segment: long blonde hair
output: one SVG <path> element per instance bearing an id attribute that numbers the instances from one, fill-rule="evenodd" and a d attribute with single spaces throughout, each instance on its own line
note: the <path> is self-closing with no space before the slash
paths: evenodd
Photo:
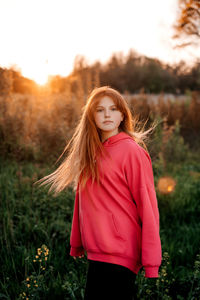
<path id="1" fill-rule="evenodd" d="M 100 99 L 105 96 L 109 96 L 114 102 L 117 107 L 122 113 L 124 117 L 119 127 L 119 132 L 122 131 L 126 133 L 131 137 L 139 144 L 144 147 L 147 152 L 148 152 L 145 142 L 147 139 L 147 134 L 153 130 L 157 125 L 155 122 L 148 130 L 144 131 L 145 122 L 141 127 L 138 116 L 133 117 L 126 101 L 118 91 L 108 86 L 103 86 L 98 88 L 94 88 L 82 109 L 82 115 L 78 124 L 72 137 L 65 147 L 62 154 L 60 156 L 57 161 L 60 159 L 63 154 L 67 151 L 69 152 L 67 156 L 59 167 L 52 173 L 42 178 L 34 183 L 35 184 L 42 182 L 40 186 L 47 184 L 52 184 L 49 190 L 49 194 L 53 190 L 55 196 L 72 183 L 74 191 L 76 190 L 79 183 L 80 188 L 85 186 L 88 179 L 91 175 L 94 182 L 95 178 L 99 184 L 99 169 L 96 160 L 99 153 L 106 154 L 106 151 L 102 144 L 100 131 L 98 127 L 96 126 L 94 118 L 94 113 Z"/>

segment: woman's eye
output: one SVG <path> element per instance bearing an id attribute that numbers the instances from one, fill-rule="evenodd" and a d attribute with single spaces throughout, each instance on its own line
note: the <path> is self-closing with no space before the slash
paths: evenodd
<path id="1" fill-rule="evenodd" d="M 104 110 L 101 109 L 97 109 L 99 110 L 96 110 L 96 112 L 100 112 Z M 110 110 L 117 110 L 117 108 L 113 108 Z"/>

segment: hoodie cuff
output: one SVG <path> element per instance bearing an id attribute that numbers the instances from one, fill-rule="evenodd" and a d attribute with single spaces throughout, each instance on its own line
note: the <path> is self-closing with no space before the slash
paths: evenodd
<path id="1" fill-rule="evenodd" d="M 80 256 L 84 254 L 84 248 L 82 247 L 71 247 L 70 250 L 70 255 L 73 256 Z"/>
<path id="2" fill-rule="evenodd" d="M 158 273 L 159 269 L 159 267 L 144 267 L 145 271 L 145 277 L 152 278 L 157 278 L 159 277 Z"/>

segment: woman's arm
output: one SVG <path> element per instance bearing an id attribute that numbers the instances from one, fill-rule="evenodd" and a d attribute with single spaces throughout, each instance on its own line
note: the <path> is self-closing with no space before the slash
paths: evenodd
<path id="1" fill-rule="evenodd" d="M 135 144 L 132 149 L 128 154 L 128 159 L 126 162 L 125 171 L 128 184 L 131 192 L 136 204 L 138 213 L 142 224 L 142 245 L 141 262 L 145 270 L 145 277 L 158 277 L 159 266 L 161 265 L 162 253 L 160 237 L 159 232 L 159 213 L 154 183 L 154 179 L 152 166 L 151 159 L 148 153 L 143 148 L 136 144 Z"/>
<path id="2" fill-rule="evenodd" d="M 79 184 L 78 184 L 76 192 L 75 199 L 73 215 L 71 231 L 70 242 L 71 249 L 70 250 L 70 255 L 73 256 L 80 256 L 84 255 L 84 249 L 82 245 L 81 235 L 80 231 L 79 218 Z"/>

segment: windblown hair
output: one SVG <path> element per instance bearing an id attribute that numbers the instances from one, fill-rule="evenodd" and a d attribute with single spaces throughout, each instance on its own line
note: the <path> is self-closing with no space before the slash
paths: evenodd
<path id="1" fill-rule="evenodd" d="M 95 161 L 99 154 L 105 155 L 107 151 L 105 149 L 102 144 L 100 130 L 96 125 L 94 118 L 95 110 L 101 98 L 107 96 L 111 98 L 117 107 L 122 113 L 124 117 L 119 126 L 119 132 L 123 131 L 131 137 L 148 152 L 145 142 L 147 140 L 147 136 L 157 125 L 155 122 L 148 130 L 144 131 L 145 122 L 141 127 L 138 116 L 133 117 L 126 101 L 118 91 L 108 86 L 103 86 L 98 88 L 94 88 L 88 98 L 86 103 L 82 109 L 82 115 L 78 124 L 72 137 L 65 147 L 61 156 L 57 159 L 57 162 L 66 151 L 69 153 L 60 166 L 52 173 L 42 178 L 34 183 L 35 184 L 42 182 L 40 186 L 47 184 L 52 184 L 48 192 L 54 191 L 54 197 L 72 183 L 75 192 L 77 186 L 84 187 L 91 175 L 93 183 L 96 179 L 98 183 L 100 178 L 98 165 Z"/>

